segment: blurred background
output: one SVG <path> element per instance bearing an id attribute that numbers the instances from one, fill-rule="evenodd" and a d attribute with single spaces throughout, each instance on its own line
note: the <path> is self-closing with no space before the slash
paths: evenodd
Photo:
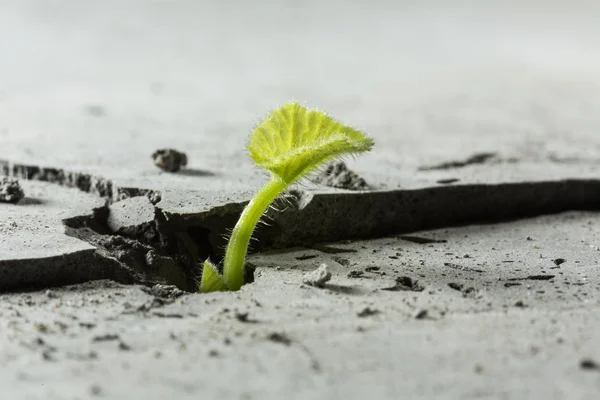
<path id="1" fill-rule="evenodd" d="M 579 154 L 582 147 L 600 149 L 600 3 L 596 1 L 376 1 L 208 1 L 192 0 L 168 1 L 0 0 L 0 158 L 40 164 L 135 174 L 151 174 L 148 157 L 157 147 L 185 148 L 192 163 L 215 171 L 248 166 L 243 143 L 252 126 L 270 109 L 291 98 L 329 111 L 332 115 L 373 135 L 379 144 L 373 153 L 359 160 L 393 170 L 444 160 L 446 153 L 468 148 L 470 152 L 495 150 L 527 160 L 555 152 L 565 157 Z"/>

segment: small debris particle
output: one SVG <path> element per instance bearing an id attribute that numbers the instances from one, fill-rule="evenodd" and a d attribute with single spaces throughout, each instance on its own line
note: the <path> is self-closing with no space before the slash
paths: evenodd
<path id="1" fill-rule="evenodd" d="M 562 258 L 557 258 L 551 261 L 555 262 L 553 263 L 558 266 L 566 262 L 566 259 Z"/>
<path id="2" fill-rule="evenodd" d="M 445 243 L 447 243 L 447 240 L 441 240 L 422 237 L 416 236 L 400 236 L 399 238 L 403 240 L 408 241 L 413 243 L 422 244 Z"/>
<path id="3" fill-rule="evenodd" d="M 518 286 L 522 285 L 521 283 L 517 282 L 506 282 L 505 284 L 504 282 L 504 287 L 508 288 L 509 287 Z"/>
<path id="4" fill-rule="evenodd" d="M 92 338 L 92 342 L 97 342 L 112 341 L 119 340 L 119 338 L 120 338 L 118 334 L 106 334 L 104 335 L 96 336 Z"/>
<path id="5" fill-rule="evenodd" d="M 459 179 L 455 178 L 449 178 L 445 179 L 440 179 L 436 181 L 439 184 L 451 184 L 459 181 Z"/>
<path id="6" fill-rule="evenodd" d="M 144 313 L 149 311 L 153 309 L 162 307 L 168 304 L 171 304 L 176 300 L 172 299 L 165 299 L 158 297 L 154 297 L 151 301 L 143 304 L 134 309 L 134 311 L 125 311 L 124 313 L 140 312 Z"/>
<path id="7" fill-rule="evenodd" d="M 587 358 L 586 359 L 582 359 L 580 362 L 580 368 L 584 370 L 596 370 L 600 371 L 600 364 L 594 360 Z"/>
<path id="8" fill-rule="evenodd" d="M 473 369 L 476 374 L 480 374 L 483 373 L 484 369 L 484 367 L 480 364 L 475 364 L 474 368 Z"/>
<path id="9" fill-rule="evenodd" d="M 304 255 L 295 257 L 297 259 L 295 260 L 300 260 L 300 261 L 312 259 L 318 257 L 318 255 L 310 254 L 306 254 L 308 255 Z"/>
<path id="10" fill-rule="evenodd" d="M 6 177 L 2 177 L 0 180 L 0 203 L 8 203 L 15 204 L 19 202 L 25 195 L 17 179 Z"/>
<path id="11" fill-rule="evenodd" d="M 51 299 L 55 299 L 59 297 L 56 293 L 51 290 L 46 290 L 45 295 L 49 298 Z"/>
<path id="12" fill-rule="evenodd" d="M 350 261 L 347 259 L 337 256 L 332 256 L 332 259 L 336 262 L 340 264 L 340 265 L 347 266 L 350 264 Z"/>
<path id="13" fill-rule="evenodd" d="M 534 240 L 533 237 L 529 236 L 527 236 L 526 240 L 529 241 L 533 241 Z"/>
<path id="14" fill-rule="evenodd" d="M 358 315 L 357 316 L 361 318 L 372 316 L 380 313 L 380 311 L 376 309 L 373 309 L 369 307 L 366 307 L 356 314 Z"/>
<path id="15" fill-rule="evenodd" d="M 276 343 L 279 343 L 288 346 L 292 345 L 292 341 L 286 334 L 282 333 L 274 332 L 267 335 L 267 339 Z"/>
<path id="16" fill-rule="evenodd" d="M 208 354 L 210 358 L 211 357 L 219 357 L 220 355 L 220 354 L 217 350 L 213 349 L 211 349 Z"/>
<path id="17" fill-rule="evenodd" d="M 470 165 L 477 164 L 482 164 L 497 160 L 497 153 L 489 152 L 483 152 L 481 153 L 476 153 L 464 160 L 444 162 L 439 164 L 427 166 L 422 166 L 418 169 L 424 171 L 431 170 L 442 170 L 460 168 Z"/>
<path id="18" fill-rule="evenodd" d="M 98 385 L 92 385 L 89 390 L 90 390 L 90 394 L 93 396 L 98 396 L 102 394 L 103 392 L 102 388 Z"/>
<path id="19" fill-rule="evenodd" d="M 68 327 L 69 326 L 65 323 L 60 321 L 54 321 L 54 325 L 60 329 L 60 331 L 65 332 Z"/>
<path id="20" fill-rule="evenodd" d="M 162 318 L 171 318 L 182 319 L 183 317 L 183 315 L 178 313 L 167 313 L 157 312 L 153 312 L 152 315 Z"/>
<path id="21" fill-rule="evenodd" d="M 186 154 L 178 151 L 174 149 L 167 148 L 165 149 L 158 149 L 151 155 L 155 165 L 161 169 L 167 172 L 178 172 L 181 168 L 186 166 L 188 160 Z"/>
<path id="22" fill-rule="evenodd" d="M 530 275 L 526 277 L 520 278 L 509 278 L 508 281 L 512 281 L 531 280 L 550 280 L 556 277 L 554 276 L 556 275 L 547 275 L 541 274 L 539 275 Z"/>
<path id="23" fill-rule="evenodd" d="M 330 280 L 332 276 L 328 269 L 327 264 L 323 263 L 316 269 L 304 275 L 303 279 L 303 283 L 311 286 L 318 287 L 322 288 Z"/>
<path id="24" fill-rule="evenodd" d="M 242 312 L 244 313 L 238 312 L 235 313 L 235 317 L 239 322 L 246 323 L 256 323 L 259 321 L 252 319 L 249 318 L 249 313 L 247 312 Z"/>
<path id="25" fill-rule="evenodd" d="M 521 308 L 525 308 L 526 306 L 523 301 L 519 300 L 520 301 L 515 302 L 514 306 L 517 307 Z"/>
<path id="26" fill-rule="evenodd" d="M 450 288 L 458 291 L 462 291 L 462 290 L 464 286 L 465 285 L 453 282 L 449 282 L 451 283 L 448 283 L 448 287 L 450 287 Z"/>
<path id="27" fill-rule="evenodd" d="M 463 266 L 458 264 L 449 262 L 445 262 L 444 265 L 446 267 L 462 271 L 466 271 L 473 272 L 482 273 L 485 271 L 481 269 L 480 269 Z"/>
<path id="28" fill-rule="evenodd" d="M 370 266 L 372 267 L 366 267 L 365 270 L 367 272 L 375 272 L 380 270 L 380 267 L 374 266 Z"/>
<path id="29" fill-rule="evenodd" d="M 179 289 L 175 285 L 170 285 L 156 284 L 150 288 L 146 287 L 142 287 L 141 290 L 158 298 L 165 299 L 176 299 L 188 293 Z"/>
<path id="30" fill-rule="evenodd" d="M 531 275 L 526 278 L 526 279 L 531 280 L 549 280 L 554 278 L 556 276 L 554 275 Z"/>
<path id="31" fill-rule="evenodd" d="M 418 281 L 411 278 L 407 276 L 403 276 L 396 278 L 396 282 L 394 286 L 386 288 L 382 288 L 381 290 L 392 291 L 412 291 L 419 292 L 424 290 L 424 286 L 420 285 Z"/>
<path id="32" fill-rule="evenodd" d="M 122 341 L 120 341 L 119 344 L 119 350 L 126 351 L 127 351 L 131 350 L 131 346 L 130 346 L 126 343 Z"/>
<path id="33" fill-rule="evenodd" d="M 364 276 L 364 272 L 359 270 L 352 270 L 348 272 L 347 277 L 350 278 L 359 278 Z"/>
<path id="34" fill-rule="evenodd" d="M 314 183 L 321 184 L 326 186 L 348 190 L 356 190 L 360 191 L 365 190 L 369 190 L 369 186 L 366 181 L 353 171 L 349 169 L 345 163 L 340 161 L 329 164 L 321 173 L 313 177 L 312 180 Z"/>
<path id="35" fill-rule="evenodd" d="M 56 350 L 52 349 L 47 349 L 42 352 L 42 356 L 43 360 L 48 361 L 55 361 L 55 360 L 52 355 L 52 353 Z"/>
<path id="36" fill-rule="evenodd" d="M 428 317 L 428 310 L 426 309 L 420 309 L 422 310 L 418 310 L 414 315 L 414 318 L 419 320 L 424 319 Z"/>

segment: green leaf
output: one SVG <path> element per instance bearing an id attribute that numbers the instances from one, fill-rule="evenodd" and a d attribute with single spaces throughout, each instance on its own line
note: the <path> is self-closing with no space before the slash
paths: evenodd
<path id="1" fill-rule="evenodd" d="M 206 260 L 204 264 L 200 286 L 200 292 L 205 293 L 219 291 L 226 291 L 227 289 L 223 277 L 219 274 L 217 269 L 210 261 Z"/>
<path id="2" fill-rule="evenodd" d="M 256 127 L 252 133 L 247 147 L 253 160 L 259 165 L 270 171 L 281 179 L 284 183 L 288 184 L 293 182 L 323 163 L 342 155 L 369 151 L 375 142 L 363 133 L 332 118 L 325 113 L 315 109 L 309 109 L 295 102 L 290 102 L 273 111 Z"/>

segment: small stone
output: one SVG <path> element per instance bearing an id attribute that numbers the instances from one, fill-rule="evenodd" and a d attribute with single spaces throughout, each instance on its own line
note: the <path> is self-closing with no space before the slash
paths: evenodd
<path id="1" fill-rule="evenodd" d="M 320 287 L 324 287 L 325 283 L 326 283 L 331 279 L 332 275 L 328 270 L 328 265 L 323 263 L 315 270 L 304 275 L 303 279 L 303 283 L 311 286 Z"/>
<path id="2" fill-rule="evenodd" d="M 566 259 L 562 258 L 557 258 L 551 261 L 555 262 L 553 263 L 558 266 L 566 262 Z"/>
<path id="3" fill-rule="evenodd" d="M 364 274 L 364 272 L 359 270 L 352 270 L 348 272 L 347 277 L 350 278 L 359 278 L 363 276 Z"/>
<path id="4" fill-rule="evenodd" d="M 126 351 L 127 351 L 131 350 L 131 346 L 126 343 L 122 341 L 120 342 L 119 343 L 119 350 Z"/>
<path id="5" fill-rule="evenodd" d="M 600 370 L 600 364 L 597 362 L 591 359 L 584 359 L 580 361 L 580 368 L 586 370 Z"/>
<path id="6" fill-rule="evenodd" d="M 369 190 L 369 186 L 364 179 L 354 172 L 355 171 L 350 170 L 344 162 L 335 162 L 326 166 L 322 172 L 311 178 L 314 183 L 336 188 L 359 191 Z"/>
<path id="7" fill-rule="evenodd" d="M 17 179 L 6 177 L 2 177 L 0 180 L 0 202 L 16 204 L 25 196 L 24 192 L 20 186 L 19 182 Z"/>
<path id="8" fill-rule="evenodd" d="M 154 164 L 161 169 L 167 172 L 178 172 L 181 168 L 186 166 L 188 160 L 186 154 L 178 151 L 174 149 L 166 148 L 168 149 L 159 149 L 155 151 L 152 155 L 152 159 L 154 160 Z"/>
<path id="9" fill-rule="evenodd" d="M 211 357 L 219 357 L 220 355 L 220 354 L 217 350 L 213 349 L 211 349 L 208 354 L 210 358 Z"/>
<path id="10" fill-rule="evenodd" d="M 356 314 L 358 315 L 357 316 L 361 318 L 372 316 L 378 314 L 379 314 L 379 310 L 370 308 L 371 307 L 366 307 Z"/>
<path id="11" fill-rule="evenodd" d="M 293 342 L 291 338 L 290 338 L 284 333 L 277 332 L 273 332 L 267 335 L 267 339 L 273 342 L 282 344 L 286 346 L 290 346 Z"/>
<path id="12" fill-rule="evenodd" d="M 91 395 L 94 396 L 98 396 L 102 395 L 103 391 L 101 387 L 98 385 L 92 385 L 89 390 Z"/>

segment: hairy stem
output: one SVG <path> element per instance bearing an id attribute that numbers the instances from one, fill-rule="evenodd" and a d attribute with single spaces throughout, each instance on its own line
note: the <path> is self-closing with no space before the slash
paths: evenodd
<path id="1" fill-rule="evenodd" d="M 256 225 L 263 214 L 271 203 L 288 185 L 279 178 L 273 175 L 270 181 L 261 188 L 244 209 L 237 223 L 234 228 L 226 249 L 224 264 L 223 278 L 228 289 L 234 291 L 239 290 L 243 284 L 245 260 L 245 257 L 250 239 Z"/>

